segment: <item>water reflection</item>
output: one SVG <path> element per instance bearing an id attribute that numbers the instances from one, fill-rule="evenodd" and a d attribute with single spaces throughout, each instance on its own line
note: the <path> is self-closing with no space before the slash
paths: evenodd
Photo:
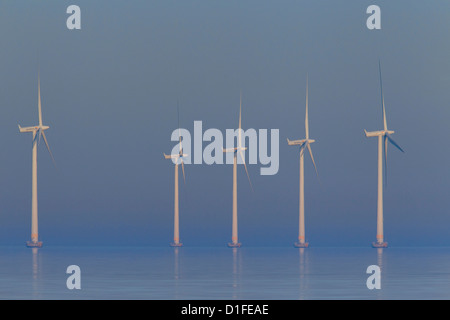
<path id="1" fill-rule="evenodd" d="M 382 271 L 383 267 L 383 248 L 377 248 L 377 264 L 380 268 Z"/>
<path id="2" fill-rule="evenodd" d="M 305 300 L 306 298 L 306 293 L 308 289 L 307 278 L 309 263 L 308 253 L 306 251 L 305 253 L 305 248 L 299 248 L 299 300 Z"/>
<path id="3" fill-rule="evenodd" d="M 117 248 L 21 248 L 0 246 L 0 257 L 2 261 L 0 268 L 0 299 L 54 299 L 69 298 L 98 299 L 107 298 L 134 299 L 138 298 L 157 299 L 349 299 L 450 299 L 450 248 L 444 248 L 309 248 L 230 248 L 173 248 L 173 252 L 167 249 L 155 248 L 136 248 L 131 252 L 129 247 Z M 90 272 L 82 275 L 83 289 L 77 292 L 66 288 L 66 267 L 74 262 L 83 269 Z M 381 289 L 368 290 L 365 283 L 370 275 L 365 272 L 369 265 L 378 265 L 381 270 Z"/>
<path id="4" fill-rule="evenodd" d="M 32 295 L 33 299 L 39 299 L 40 297 L 40 292 L 39 283 L 40 279 L 39 258 L 39 249 L 37 248 L 33 248 L 31 249 L 32 253 Z"/>
<path id="5" fill-rule="evenodd" d="M 379 300 L 384 299 L 383 290 L 384 285 L 383 280 L 384 265 L 383 264 L 383 248 L 377 248 L 377 265 L 378 265 L 380 269 L 380 273 L 381 289 L 376 290 L 377 292 L 377 299 Z"/>
<path id="6" fill-rule="evenodd" d="M 176 247 L 174 249 L 174 276 L 175 280 L 178 280 L 179 278 L 179 249 L 180 248 Z"/>
<path id="7" fill-rule="evenodd" d="M 239 289 L 241 274 L 241 254 L 240 249 L 236 248 L 232 248 L 233 261 L 232 284 L 232 299 L 239 299 L 240 294 Z"/>
<path id="8" fill-rule="evenodd" d="M 174 247 L 174 281 L 175 279 L 174 288 L 174 297 L 175 299 L 179 299 L 179 281 L 178 281 L 180 277 L 179 268 L 179 247 Z"/>

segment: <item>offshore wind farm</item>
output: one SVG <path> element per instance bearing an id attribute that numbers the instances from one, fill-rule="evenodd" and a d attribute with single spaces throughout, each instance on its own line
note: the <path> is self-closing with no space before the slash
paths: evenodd
<path id="1" fill-rule="evenodd" d="M 70 6 L 60 2 L 15 0 L 0 3 L 0 147 L 0 299 L 250 299 L 450 299 L 450 196 L 449 148 L 450 84 L 449 1 L 436 1 L 425 6 L 418 0 L 396 2 L 381 0 L 372 5 L 348 2 L 200 1 L 142 1 L 131 4 L 123 1 L 82 1 Z M 70 271 L 80 269 L 82 289 L 70 288 Z"/>
<path id="2" fill-rule="evenodd" d="M 371 243 L 374 248 L 387 248 L 388 244 L 384 241 L 383 210 L 383 151 L 384 149 L 385 177 L 385 183 L 387 183 L 387 152 L 388 142 L 404 153 L 403 149 L 390 136 L 395 132 L 387 129 L 386 111 L 383 90 L 381 67 L 381 61 L 379 61 L 379 72 L 383 126 L 384 130 L 369 132 L 364 130 L 366 137 L 378 137 L 378 180 L 377 227 L 376 242 Z M 20 133 L 27 132 L 32 132 L 32 199 L 31 240 L 25 244 L 29 247 L 42 247 L 43 243 L 38 240 L 38 211 L 37 188 L 37 148 L 42 136 L 54 164 L 54 159 L 49 147 L 44 131 L 50 128 L 42 123 L 42 115 L 40 78 L 38 74 L 38 107 L 39 125 L 25 128 L 18 125 Z M 306 82 L 305 132 L 305 138 L 298 140 L 287 140 L 289 146 L 298 146 L 300 162 L 299 179 L 299 218 L 298 241 L 294 243 L 294 247 L 301 248 L 308 248 L 309 243 L 305 241 L 305 207 L 304 184 L 304 153 L 307 148 L 318 178 L 319 177 L 311 146 L 316 140 L 309 138 L 308 93 L 308 76 Z M 240 94 L 239 119 L 237 132 L 237 147 L 222 149 L 223 153 L 233 153 L 232 224 L 232 232 L 231 241 L 227 246 L 231 248 L 240 248 L 241 244 L 238 239 L 237 188 L 237 171 L 238 157 L 243 165 L 252 191 L 254 191 L 246 164 L 244 152 L 248 149 L 243 142 L 242 115 L 242 93 Z M 163 154 L 165 159 L 169 159 L 175 164 L 174 183 L 174 226 L 172 247 L 181 247 L 179 225 L 179 189 L 178 166 L 181 165 L 184 185 L 186 183 L 184 163 L 184 159 L 189 156 L 183 152 L 181 129 L 179 119 L 179 105 L 177 101 L 178 137 L 179 152 L 172 154 Z"/>
<path id="3" fill-rule="evenodd" d="M 233 230 L 233 199 L 238 199 L 239 237 L 236 243 L 284 245 L 291 242 L 287 238 L 301 236 L 299 161 L 291 161 L 294 148 L 285 143 L 279 145 L 279 168 L 274 176 L 263 176 L 258 172 L 265 159 L 258 154 L 256 166 L 245 149 L 251 147 L 252 140 L 244 134 L 235 146 L 240 152 L 225 153 L 218 148 L 222 156 L 236 155 L 236 168 L 243 167 L 257 187 L 254 192 L 242 182 L 237 185 L 237 196 L 233 196 L 233 163 L 221 165 L 197 162 L 208 151 L 202 147 L 207 143 L 215 147 L 216 140 L 207 141 L 203 131 L 198 136 L 191 126 L 196 120 L 222 133 L 239 123 L 234 108 L 237 91 L 246 93 L 241 112 L 242 129 L 279 130 L 279 140 L 297 139 L 296 135 L 310 127 L 314 148 L 314 160 L 320 159 L 321 185 L 311 176 L 316 170 L 308 170 L 308 159 L 304 160 L 304 195 L 307 243 L 321 246 L 339 243 L 344 246 L 371 243 L 367 235 L 376 232 L 371 211 L 378 201 L 378 188 L 371 182 L 378 178 L 378 162 L 370 166 L 374 152 L 363 136 L 359 138 L 355 134 L 378 125 L 380 108 L 372 106 L 379 99 L 378 59 L 383 63 L 383 92 L 387 105 L 386 118 L 405 150 L 409 150 L 411 141 L 417 141 L 429 148 L 422 135 L 406 139 L 416 118 L 430 123 L 443 109 L 427 111 L 415 105 L 426 98 L 411 98 L 412 94 L 422 92 L 437 99 L 440 82 L 428 84 L 423 70 L 403 69 L 396 56 L 379 49 L 364 57 L 358 50 L 370 47 L 370 42 L 355 31 L 353 36 L 364 45 L 348 56 L 334 54 L 328 49 L 326 56 L 318 59 L 316 48 L 298 55 L 295 50 L 284 51 L 283 46 L 271 47 L 264 51 L 236 36 L 246 29 L 255 40 L 267 32 L 269 27 L 258 24 L 262 30 L 248 29 L 248 20 L 238 19 L 239 23 L 228 31 L 236 45 L 230 47 L 210 35 L 190 36 L 192 46 L 196 49 L 198 38 L 215 45 L 197 53 L 224 57 L 221 63 L 186 55 L 187 46 L 181 43 L 179 50 L 170 50 L 172 56 L 163 55 L 163 49 L 179 43 L 172 38 L 167 44 L 152 38 L 151 46 L 157 62 L 152 71 L 144 53 L 151 53 L 144 43 L 134 43 L 131 47 L 136 56 L 126 70 L 114 69 L 115 64 L 96 55 L 84 57 L 84 63 L 100 68 L 77 67 L 76 82 L 70 77 L 61 78 L 57 73 L 70 74 L 71 68 L 61 63 L 53 64 L 46 46 L 40 48 L 41 78 L 44 120 L 42 126 L 51 123 L 56 136 L 52 141 L 52 152 L 57 152 L 61 168 L 56 172 L 46 166 L 51 162 L 39 161 L 39 230 L 50 243 L 61 242 L 56 235 L 65 230 L 64 243 L 127 240 L 133 243 L 151 243 L 163 245 L 162 239 L 176 235 L 174 169 L 165 158 L 154 154 L 154 150 L 167 150 L 180 141 L 170 142 L 171 130 L 194 132 L 193 140 L 182 142 L 184 156 L 178 165 L 179 176 L 184 166 L 189 172 L 189 203 L 184 203 L 181 187 L 179 191 L 178 216 L 183 239 L 194 245 L 211 242 L 216 245 Z M 426 195 L 432 205 L 446 199 L 439 195 L 446 187 L 422 190 L 407 173 L 420 158 L 401 157 L 392 151 L 389 156 L 389 187 L 383 187 L 384 233 L 389 236 L 391 245 L 412 243 L 411 235 L 424 231 L 416 226 L 415 221 L 425 222 L 420 214 L 411 219 L 413 201 Z M 35 45 L 30 42 L 27 53 L 12 60 L 15 64 L 3 66 L 8 74 L 17 74 L 10 82 L 3 80 L 4 124 L 32 122 L 33 110 L 24 107 L 36 102 L 33 92 L 36 64 Z M 32 171 L 26 174 L 26 154 L 20 154 L 21 161 L 6 163 L 2 173 L 5 183 L 3 212 L 29 211 L 26 186 Z M 19 215 L 7 216 L 3 241 L 17 241 L 19 230 L 27 229 L 26 221 L 18 222 Z M 183 123 L 176 129 L 173 115 L 168 112 L 176 96 L 183 101 Z M 305 101 L 306 73 L 309 77 L 307 122 L 298 116 L 299 100 Z M 14 154 L 21 141 L 12 141 L 4 130 L 5 154 Z M 218 19 L 211 24 L 215 33 L 222 31 L 221 14 L 212 8 L 202 8 Z M 242 55 L 246 62 L 234 61 L 232 47 L 248 48 L 250 52 Z M 114 237 L 99 236 L 105 221 L 113 223 Z M 281 56 L 283 52 L 290 52 L 285 64 L 273 64 L 270 57 Z M 416 187 L 407 193 L 413 200 L 401 201 L 405 183 Z M 271 155 L 271 143 L 259 135 L 255 143 L 266 144 L 265 154 Z M 98 48 L 95 43 L 77 38 L 77 47 Z M 198 31 L 200 27 L 187 17 L 187 30 Z M 324 33 L 331 40 L 321 43 L 321 48 L 332 46 L 331 30 Z M 303 30 L 305 41 L 291 44 L 296 48 L 311 40 Z M 64 51 L 71 60 L 82 63 L 73 53 Z M 44 23 L 50 34 L 63 35 Z M 188 72 L 179 66 L 192 66 L 197 73 Z M 311 156 L 305 143 L 302 158 Z M 442 131 L 446 124 L 440 123 L 432 128 Z M 117 42 L 106 38 L 109 49 Z M 421 170 L 417 179 L 428 181 Z M 38 159 L 46 159 L 38 146 Z M 100 219 L 95 212 L 107 215 L 107 220 Z M 430 239 L 443 233 L 430 231 Z M 126 223 L 121 223 L 124 212 L 128 212 Z M 441 216 L 439 226 L 445 225 L 445 216 Z M 408 211 L 408 222 L 400 223 Z M 313 13 L 319 6 L 306 7 Z M 89 229 L 80 222 L 89 220 Z M 184 15 L 179 12 L 169 22 Z M 124 58 L 128 50 L 120 49 Z M 446 243 L 436 239 L 429 243 Z M 436 131 L 433 137 L 444 137 Z M 245 154 L 245 167 L 240 159 Z M 391 143 L 387 137 L 381 143 Z M 23 199 L 13 202 L 21 194 Z M 445 154 L 434 159 L 444 159 Z"/>
<path id="4" fill-rule="evenodd" d="M 379 60 L 379 71 L 382 113 L 384 130 L 369 132 L 364 130 L 366 137 L 378 137 L 378 191 L 377 214 L 377 241 L 372 243 L 373 248 L 386 248 L 388 243 L 384 241 L 383 212 L 383 151 L 384 149 L 385 177 L 385 183 L 387 183 L 387 147 L 389 142 L 402 152 L 405 151 L 390 137 L 395 131 L 387 129 L 386 111 L 383 90 L 381 68 L 381 63 Z M 31 127 L 22 127 L 18 125 L 20 132 L 32 132 L 32 199 L 31 240 L 25 244 L 29 247 L 42 247 L 43 243 L 38 240 L 38 212 L 37 189 L 37 148 L 42 136 L 54 164 L 54 159 L 49 147 L 44 131 L 50 128 L 42 124 L 42 116 L 40 78 L 38 74 L 38 107 L 39 125 Z M 305 132 L 305 138 L 297 140 L 286 139 L 289 146 L 298 146 L 300 162 L 299 179 L 299 218 L 298 241 L 294 243 L 294 247 L 301 248 L 308 248 L 309 243 L 305 241 L 305 212 L 304 179 L 304 153 L 307 148 L 318 178 L 319 177 L 311 146 L 316 140 L 309 138 L 308 93 L 308 76 L 306 82 Z M 242 116 L 242 93 L 240 94 L 239 119 L 237 133 L 237 147 L 222 149 L 223 153 L 233 153 L 232 224 L 232 231 L 231 242 L 227 245 L 231 248 L 240 248 L 241 244 L 238 239 L 237 172 L 238 159 L 243 164 L 252 192 L 253 188 L 247 167 L 244 153 L 247 149 L 243 141 Z M 186 184 L 184 160 L 188 155 L 183 152 L 181 129 L 179 119 L 179 105 L 177 101 L 178 137 L 178 152 L 174 154 L 163 154 L 165 159 L 169 159 L 175 164 L 174 183 L 174 226 L 172 247 L 181 247 L 179 225 L 179 189 L 178 166 L 181 165 L 184 185 Z"/>

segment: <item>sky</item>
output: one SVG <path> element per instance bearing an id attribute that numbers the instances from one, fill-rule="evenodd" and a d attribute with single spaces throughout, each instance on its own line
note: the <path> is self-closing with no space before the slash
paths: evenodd
<path id="1" fill-rule="evenodd" d="M 280 129 L 280 166 L 277 175 L 260 176 L 260 164 L 248 165 L 254 191 L 249 186 L 243 166 L 238 166 L 238 197 L 239 237 L 244 246 L 291 246 L 298 236 L 299 150 L 286 144 L 286 139 L 304 138 L 305 87 L 308 74 L 310 135 L 316 141 L 312 147 L 320 178 L 319 183 L 310 158 L 305 158 L 305 193 L 306 237 L 311 246 L 369 246 L 376 234 L 377 172 L 377 140 L 364 137 L 364 131 L 382 130 L 378 65 L 381 60 L 388 128 L 395 131 L 393 138 L 406 152 L 402 153 L 390 146 L 388 152 L 388 183 L 384 193 L 384 238 L 393 246 L 450 246 L 450 199 L 449 138 L 450 134 L 450 2 L 439 0 L 424 5 L 423 1 L 92 1 L 47 1 L 1 0 L 0 8 L 0 149 L 0 244 L 22 244 L 30 238 L 31 194 L 31 134 L 19 134 L 17 124 L 28 126 L 37 124 L 37 74 L 40 67 L 43 122 L 50 127 L 46 135 L 56 161 L 56 169 L 42 143 L 38 148 L 39 232 L 44 245 L 134 245 L 167 246 L 173 237 L 173 207 L 174 165 L 162 155 L 170 152 L 176 143 L 171 141 L 171 133 L 177 126 L 177 99 L 180 104 L 180 126 L 192 132 L 194 121 L 202 121 L 204 130 L 212 127 L 222 130 L 238 128 L 239 96 L 242 91 L 242 129 Z M 180 233 L 182 243 L 191 246 L 224 246 L 231 238 L 232 191 L 232 165 L 193 165 L 186 165 L 186 185 L 180 184 Z M 381 7 L 381 30 L 368 30 L 366 8 L 373 3 Z M 68 30 L 66 9 L 71 3 L 81 7 L 81 30 Z"/>

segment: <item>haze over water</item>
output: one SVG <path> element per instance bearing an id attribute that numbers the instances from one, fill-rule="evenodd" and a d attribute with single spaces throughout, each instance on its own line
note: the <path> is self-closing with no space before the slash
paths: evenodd
<path id="1" fill-rule="evenodd" d="M 391 248 L 378 250 L 370 248 L 309 248 L 304 250 L 287 247 L 245 247 L 238 249 L 218 247 L 171 248 L 167 247 L 54 247 L 49 246 L 36 252 L 25 247 L 0 247 L 0 299 L 220 299 L 286 299 L 290 300 L 305 299 L 450 299 L 450 248 Z M 73 264 L 81 267 L 81 290 L 70 290 L 66 288 L 66 267 Z M 365 283 L 369 275 L 365 273 L 368 266 L 375 264 L 381 267 L 381 290 L 368 290 Z"/>
<path id="2" fill-rule="evenodd" d="M 449 142 L 450 130 L 450 2 L 446 0 L 425 1 L 377 1 L 382 13 L 381 31 L 366 29 L 366 9 L 373 1 L 323 1 L 271 0 L 227 1 L 76 1 L 81 8 L 82 28 L 76 31 L 66 29 L 67 8 L 73 1 L 0 1 L 0 148 L 0 299 L 433 299 L 450 299 L 450 232 L 450 197 Z M 242 167 L 238 168 L 239 239 L 245 246 L 235 251 L 224 247 L 230 239 L 232 196 L 232 167 L 228 165 L 186 165 L 186 186 L 180 188 L 180 234 L 186 247 L 175 249 L 167 247 L 173 234 L 173 165 L 162 156 L 174 147 L 169 135 L 177 128 L 177 99 L 180 103 L 180 126 L 192 131 L 194 121 L 202 121 L 204 128 L 230 129 L 238 127 L 239 93 L 243 93 L 242 128 L 280 129 L 280 169 L 275 176 L 260 176 L 260 165 L 247 165 L 255 192 L 251 192 Z M 391 247 L 382 252 L 368 247 L 376 236 L 377 142 L 364 136 L 363 130 L 378 130 L 382 128 L 378 60 L 383 64 L 383 85 L 389 129 L 395 130 L 394 139 L 405 149 L 405 155 L 390 147 L 388 158 L 388 184 L 384 191 L 384 232 Z M 38 155 L 39 232 L 45 248 L 31 251 L 22 245 L 30 236 L 31 137 L 18 132 L 17 124 L 37 125 L 37 79 L 39 56 L 43 119 L 51 127 L 46 133 L 59 170 L 55 170 L 41 143 Z M 290 247 L 298 232 L 298 152 L 287 145 L 286 138 L 297 139 L 304 135 L 306 73 L 309 81 L 309 128 L 321 184 L 317 181 L 312 163 L 305 158 L 305 199 L 306 237 L 312 247 L 303 251 Z M 73 264 L 81 266 L 81 291 L 66 289 L 66 267 Z M 382 290 L 368 290 L 366 268 L 374 264 L 382 267 Z"/>
<path id="3" fill-rule="evenodd" d="M 39 231 L 45 245 L 137 245 L 166 246 L 173 232 L 173 165 L 162 156 L 177 144 L 169 140 L 177 125 L 177 99 L 180 103 L 180 125 L 193 133 L 193 121 L 202 121 L 204 128 L 233 129 L 238 127 L 239 95 L 242 90 L 242 128 L 280 129 L 279 172 L 273 176 L 260 176 L 260 165 L 247 165 L 254 189 L 252 193 L 241 165 L 238 172 L 239 238 L 245 246 L 282 246 L 297 239 L 299 171 L 298 151 L 286 144 L 286 139 L 301 139 L 304 135 L 306 74 L 309 80 L 309 128 L 311 138 L 317 140 L 312 147 L 321 183 L 317 181 L 311 159 L 305 159 L 305 203 L 306 235 L 313 246 L 364 246 L 375 240 L 377 189 L 377 142 L 364 136 L 364 130 L 382 129 L 378 59 L 382 63 L 384 92 L 388 125 L 405 154 L 390 146 L 388 154 L 388 185 L 384 193 L 385 234 L 391 246 L 450 246 L 450 199 L 447 195 L 450 185 L 448 138 L 450 134 L 450 43 L 448 39 L 450 2 L 438 0 L 424 5 L 422 1 L 376 1 L 382 11 L 382 30 L 368 30 L 366 25 L 368 1 L 205 1 L 77 1 L 81 9 L 82 30 L 68 30 L 66 25 L 68 1 L 15 1 L 0 2 L 0 37 L 5 44 L 0 54 L 0 186 L 0 244 L 16 245 L 28 240 L 30 222 L 31 136 L 19 133 L 17 126 L 37 125 L 37 73 L 39 56 L 43 122 L 51 128 L 45 132 L 58 168 L 54 168 L 44 144 L 40 144 L 38 158 Z M 232 165 L 204 165 L 186 165 L 186 186 L 180 189 L 180 238 L 190 245 L 221 245 L 230 238 L 232 195 Z"/>

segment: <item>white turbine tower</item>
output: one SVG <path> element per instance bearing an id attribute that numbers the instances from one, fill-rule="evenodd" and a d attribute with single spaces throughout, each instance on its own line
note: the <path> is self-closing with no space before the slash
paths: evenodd
<path id="1" fill-rule="evenodd" d="M 384 144 L 385 172 L 385 178 L 387 178 L 387 149 L 388 141 L 401 151 L 404 152 L 402 148 L 391 138 L 391 134 L 395 132 L 387 129 L 387 124 L 382 82 L 381 67 L 381 63 L 379 62 L 380 85 L 381 89 L 381 97 L 382 113 L 384 129 L 379 131 L 368 132 L 364 129 L 366 137 L 378 137 L 378 190 L 377 213 L 377 229 L 376 242 L 371 243 L 374 248 L 386 248 L 388 244 L 387 242 L 384 242 L 383 219 L 383 175 L 382 170 L 383 146 Z"/>
<path id="2" fill-rule="evenodd" d="M 19 124 L 19 132 L 32 132 L 32 212 L 31 235 L 31 240 L 26 243 L 27 247 L 42 247 L 43 243 L 38 240 L 38 208 L 37 185 L 37 148 L 40 141 L 41 135 L 43 138 L 46 146 L 54 163 L 54 159 L 49 147 L 44 131 L 50 128 L 48 126 L 44 126 L 42 123 L 41 97 L 40 92 L 40 78 L 38 72 L 38 103 L 39 125 L 30 127 L 22 128 Z"/>
<path id="3" fill-rule="evenodd" d="M 243 153 L 247 148 L 242 146 L 242 137 L 241 120 L 242 98 L 242 93 L 240 99 L 239 125 L 238 134 L 238 146 L 235 148 L 222 149 L 224 153 L 232 152 L 234 153 L 233 168 L 233 196 L 232 219 L 232 242 L 228 243 L 228 247 L 233 248 L 240 247 L 241 245 L 238 240 L 238 227 L 237 204 L 237 157 L 238 153 L 242 161 L 247 175 L 250 186 L 253 190 L 248 171 L 246 166 L 245 159 Z"/>
<path id="4" fill-rule="evenodd" d="M 178 168 L 179 164 L 181 164 L 183 176 L 183 180 L 185 184 L 185 178 L 184 163 L 183 158 L 189 156 L 183 153 L 180 130 L 179 121 L 179 110 L 177 105 L 178 113 L 178 119 L 179 141 L 179 146 L 180 146 L 178 154 L 174 154 L 168 155 L 164 154 L 165 159 L 170 159 L 174 162 L 175 166 L 175 175 L 174 208 L 174 241 L 170 245 L 173 247 L 181 247 L 182 243 L 180 242 L 179 229 L 179 203 L 178 180 Z"/>
<path id="5" fill-rule="evenodd" d="M 309 244 L 305 241 L 304 200 L 304 152 L 307 147 L 310 155 L 317 175 L 318 176 L 317 168 L 315 163 L 310 144 L 315 142 L 315 140 L 309 138 L 309 131 L 308 108 L 308 79 L 307 77 L 306 94 L 306 103 L 305 126 L 305 139 L 290 141 L 292 140 L 287 139 L 288 145 L 295 146 L 299 145 L 300 159 L 300 174 L 299 181 L 300 179 L 299 202 L 299 231 L 298 242 L 294 243 L 294 246 L 300 248 L 307 248 Z"/>

